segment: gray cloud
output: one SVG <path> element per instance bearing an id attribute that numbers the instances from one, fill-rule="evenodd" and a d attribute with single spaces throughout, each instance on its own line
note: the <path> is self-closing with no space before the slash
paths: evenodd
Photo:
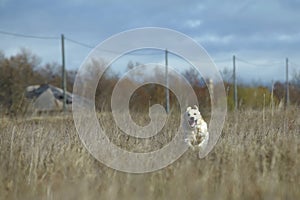
<path id="1" fill-rule="evenodd" d="M 245 55 L 254 62 L 258 56 L 264 54 L 268 59 L 291 56 L 299 64 L 300 40 L 300 2 L 296 0 L 236 1 L 232 0 L 226 1 L 209 0 L 201 1 L 194 0 L 188 1 L 141 1 L 135 0 L 131 1 L 105 0 L 100 1 L 96 0 L 89 1 L 75 0 L 43 2 L 35 0 L 21 1 L 12 0 L 8 1 L 2 0 L 0 4 L 0 28 L 8 31 L 32 34 L 58 36 L 62 33 L 71 38 L 94 46 L 111 35 L 128 29 L 147 26 L 157 26 L 175 29 L 189 35 L 205 47 L 214 58 L 219 56 L 231 58 L 232 53 Z M 42 41 L 31 40 L 27 42 L 11 37 L 0 35 L 2 41 L 0 46 L 2 50 L 19 48 L 23 44 L 29 48 L 34 47 L 34 52 L 42 53 L 41 57 L 46 60 L 53 59 L 53 49 L 59 50 L 59 42 L 50 44 L 46 47 L 42 47 Z M 80 63 L 79 60 L 87 55 L 82 55 L 89 50 L 74 44 L 67 43 L 69 49 L 67 62 L 78 67 Z"/>

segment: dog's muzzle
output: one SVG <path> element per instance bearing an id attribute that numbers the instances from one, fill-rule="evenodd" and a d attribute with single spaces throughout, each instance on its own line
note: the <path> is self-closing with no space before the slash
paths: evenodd
<path id="1" fill-rule="evenodd" d="M 190 127 L 194 128 L 196 124 L 197 120 L 193 117 L 192 117 L 190 118 L 189 118 L 188 122 L 190 126 Z"/>

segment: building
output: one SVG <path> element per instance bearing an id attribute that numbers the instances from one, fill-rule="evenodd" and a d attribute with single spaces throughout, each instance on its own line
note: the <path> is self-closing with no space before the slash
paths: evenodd
<path id="1" fill-rule="evenodd" d="M 62 111 L 63 109 L 63 90 L 60 88 L 58 88 L 48 84 L 44 84 L 40 85 L 36 85 L 28 86 L 26 89 L 26 95 L 25 93 L 26 98 L 30 101 L 28 108 L 28 110 L 35 112 L 43 112 Z M 66 92 L 66 108 L 69 112 L 72 108 L 72 94 L 68 92 Z"/>

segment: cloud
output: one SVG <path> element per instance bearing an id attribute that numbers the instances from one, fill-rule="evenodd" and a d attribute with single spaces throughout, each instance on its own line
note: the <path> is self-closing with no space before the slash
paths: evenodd
<path id="1" fill-rule="evenodd" d="M 299 57 L 300 47 L 300 25 L 300 1 L 296 0 L 237 1 L 231 0 L 221 2 L 217 0 L 192 0 L 187 2 L 178 0 L 154 1 L 142 1 L 134 0 L 129 2 L 118 0 L 95 0 L 89 1 L 75 0 L 43 2 L 36 0 L 21 1 L 11 0 L 0 0 L 0 29 L 13 32 L 28 34 L 58 36 L 62 33 L 67 37 L 94 46 L 114 34 L 133 28 L 148 26 L 156 26 L 174 29 L 184 33 L 203 45 L 212 56 L 219 56 L 231 58 L 233 53 L 238 55 L 240 54 L 255 61 L 256 57 L 265 55 L 268 59 L 290 56 Z M 43 52 L 42 59 L 53 59 L 53 55 L 59 55 L 59 41 L 54 41 L 46 47 L 44 41 L 19 39 L 0 35 L 0 39 L 4 38 L 1 48 L 4 50 L 17 48 L 23 46 L 34 49 L 38 53 Z M 72 67 L 81 65 L 78 58 L 84 58 L 87 48 L 66 42 L 67 54 L 67 62 L 72 63 Z M 299 64 L 300 61 L 293 61 Z"/>
<path id="2" fill-rule="evenodd" d="M 212 34 L 207 34 L 200 36 L 193 38 L 200 43 L 221 44 L 229 44 L 234 38 L 234 36 L 232 35 L 227 35 L 223 36 Z"/>
<path id="3" fill-rule="evenodd" d="M 0 0 L 0 8 L 5 6 L 8 2 L 10 0 Z"/>
<path id="4" fill-rule="evenodd" d="M 290 42 L 295 42 L 299 43 L 300 41 L 300 33 L 296 34 L 282 34 L 276 35 L 274 39 L 278 41 L 287 42 L 292 43 Z"/>
<path id="5" fill-rule="evenodd" d="M 202 21 L 200 20 L 187 20 L 185 24 L 186 24 L 186 26 L 190 28 L 194 28 L 199 27 L 202 23 Z"/>

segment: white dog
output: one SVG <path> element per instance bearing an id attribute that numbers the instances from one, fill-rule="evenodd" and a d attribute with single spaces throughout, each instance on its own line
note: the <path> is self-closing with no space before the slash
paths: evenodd
<path id="1" fill-rule="evenodd" d="M 201 150 L 200 151 L 204 149 L 207 145 L 209 138 L 209 134 L 207 128 L 207 124 L 203 119 L 199 110 L 196 104 L 193 108 L 189 107 L 187 109 L 184 115 L 183 127 L 185 134 L 185 141 L 194 151 L 196 146 L 197 147 Z"/>

